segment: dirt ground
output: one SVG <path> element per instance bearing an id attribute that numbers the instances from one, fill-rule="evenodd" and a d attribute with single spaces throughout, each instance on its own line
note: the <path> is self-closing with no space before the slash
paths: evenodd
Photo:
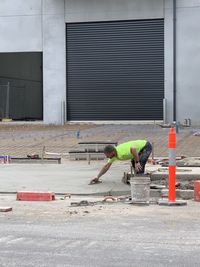
<path id="1" fill-rule="evenodd" d="M 8 123 L 9 124 L 0 123 L 0 130 L 1 132 L 5 131 L 6 132 L 25 131 L 34 131 L 32 132 L 39 131 L 50 131 L 55 130 L 53 131 L 64 130 L 77 130 L 77 128 L 82 129 L 86 129 L 94 127 L 98 127 L 97 126 L 91 123 L 92 124 L 83 123 L 85 124 L 78 124 L 74 123 L 63 125 L 48 125 L 37 123 L 38 124 L 22 123 L 18 124 Z"/>
<path id="2" fill-rule="evenodd" d="M 4 218 L 16 220 L 23 220 L 27 222 L 42 221 L 46 221 L 61 222 L 66 221 L 71 219 L 69 218 L 76 218 L 78 219 L 86 216 L 89 217 L 105 217 L 110 215 L 125 216 L 142 216 L 146 213 L 148 215 L 152 216 L 156 216 L 156 213 L 166 214 L 166 212 L 173 215 L 175 208 L 177 213 L 177 216 L 181 216 L 183 209 L 188 218 L 192 215 L 192 210 L 199 207 L 199 203 L 191 200 L 187 201 L 188 205 L 181 207 L 163 207 L 156 204 L 151 204 L 148 206 L 141 206 L 129 204 L 122 202 L 113 202 L 99 203 L 93 206 L 83 206 L 75 207 L 71 206 L 71 202 L 78 202 L 84 200 L 91 202 L 101 202 L 104 197 L 79 196 L 72 196 L 71 200 L 69 198 L 62 200 L 64 196 L 56 196 L 56 201 L 17 201 L 15 195 L 1 195 L 0 198 L 1 206 L 7 207 L 11 207 L 14 209 L 10 212 L 0 212 L 0 218 Z"/>
<path id="3" fill-rule="evenodd" d="M 78 141 L 113 141 L 121 143 L 128 140 L 141 139 L 146 139 L 153 143 L 154 149 L 154 156 L 165 157 L 168 155 L 168 136 L 169 128 L 163 128 L 155 124 L 138 125 L 128 124 L 106 124 L 96 125 L 92 123 L 85 123 L 79 124 L 73 123 L 69 123 L 63 126 L 24 123 L 20 124 L 12 124 L 14 123 L 6 124 L 0 123 L 0 155 L 8 155 L 20 157 L 25 157 L 29 154 L 38 154 L 41 156 L 44 146 L 46 151 L 50 152 L 65 153 L 72 149 L 78 149 Z M 199 156 L 200 141 L 200 137 L 192 135 L 199 129 L 189 128 L 182 128 L 177 135 L 177 156 Z"/>
<path id="4" fill-rule="evenodd" d="M 10 125 L 0 124 L 0 135 L 1 139 L 0 148 L 0 155 L 8 155 L 21 157 L 25 157 L 29 154 L 38 154 L 41 156 L 44 146 L 45 146 L 46 151 L 56 152 L 60 153 L 64 153 L 75 147 L 78 143 L 78 139 L 77 137 L 78 133 L 88 129 L 92 129 L 96 127 L 95 125 L 82 124 L 68 124 L 64 126 L 49 125 L 35 124 Z"/>

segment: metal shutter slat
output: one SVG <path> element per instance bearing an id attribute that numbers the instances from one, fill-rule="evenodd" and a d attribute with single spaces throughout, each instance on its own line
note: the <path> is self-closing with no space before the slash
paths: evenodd
<path id="1" fill-rule="evenodd" d="M 111 22 L 73 23 L 67 25 L 67 94 L 68 120 L 158 120 L 163 118 L 164 78 L 164 19 L 157 19 L 155 20 L 121 21 Z"/>

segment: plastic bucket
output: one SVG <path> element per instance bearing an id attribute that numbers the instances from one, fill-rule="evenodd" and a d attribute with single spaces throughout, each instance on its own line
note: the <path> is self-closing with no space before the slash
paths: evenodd
<path id="1" fill-rule="evenodd" d="M 148 177 L 135 177 L 130 180 L 131 188 L 131 195 L 132 203 L 139 204 L 144 204 L 148 205 L 150 200 L 150 178 Z"/>

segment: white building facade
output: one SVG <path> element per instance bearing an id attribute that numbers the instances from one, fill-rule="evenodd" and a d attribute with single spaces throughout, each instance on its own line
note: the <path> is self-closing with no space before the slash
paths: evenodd
<path id="1" fill-rule="evenodd" d="M 15 53 L 15 65 L 17 70 L 22 62 L 16 59 L 18 52 L 24 57 L 25 53 L 38 53 L 42 56 L 41 74 L 42 102 L 38 109 L 42 109 L 42 120 L 48 124 L 60 124 L 65 121 L 126 120 L 164 120 L 169 123 L 176 121 L 183 123 L 185 119 L 190 118 L 193 125 L 200 125 L 200 107 L 199 103 L 200 95 L 200 81 L 199 77 L 200 61 L 200 0 L 100 0 L 8 0 L 0 2 L 0 64 L 0 77 L 5 80 L 7 76 L 6 71 L 7 54 Z M 29 83 L 36 82 L 39 76 L 33 68 L 35 61 L 31 61 L 28 67 L 24 64 L 24 69 L 31 69 L 27 75 Z M 28 97 L 31 102 L 35 101 L 34 107 L 38 105 L 37 100 L 38 93 L 34 94 L 30 93 Z M 36 86 L 28 84 L 32 91 L 37 92 Z M 146 33 L 140 37 L 140 32 Z M 147 66 L 152 62 L 152 66 Z M 142 43 L 139 42 L 142 37 Z"/>

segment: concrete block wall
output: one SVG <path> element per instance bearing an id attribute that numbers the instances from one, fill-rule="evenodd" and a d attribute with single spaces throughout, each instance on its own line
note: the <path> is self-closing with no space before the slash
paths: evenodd
<path id="1" fill-rule="evenodd" d="M 42 14 L 43 50 L 43 94 L 44 118 L 44 122 L 48 124 L 61 124 L 63 112 L 62 111 L 62 102 L 66 100 L 66 57 L 65 34 L 65 0 L 42 0 Z"/>

